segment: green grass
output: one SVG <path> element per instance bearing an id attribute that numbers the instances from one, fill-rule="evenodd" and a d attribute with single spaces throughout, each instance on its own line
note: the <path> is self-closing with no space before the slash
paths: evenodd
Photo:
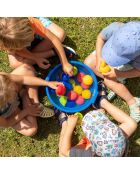
<path id="1" fill-rule="evenodd" d="M 38 132 L 34 137 L 26 137 L 21 135 L 17 133 L 11 128 L 5 129 L 0 129 L 0 156 L 54 156 L 58 156 L 58 142 L 59 138 L 60 128 L 55 119 L 51 118 L 47 119 L 43 119 L 39 118 L 38 123 L 39 127 Z M 110 23 L 115 21 L 119 21 L 126 22 L 132 20 L 140 20 L 140 18 L 99 18 L 91 17 L 89 18 L 52 18 L 53 21 L 65 29 L 67 36 L 65 40 L 65 44 L 70 46 L 74 48 L 78 55 L 77 58 L 78 60 L 83 61 L 95 48 L 96 38 L 101 29 L 108 25 Z M 130 139 L 130 147 L 129 156 L 140 156 L 140 125 L 134 135 Z M 139 91 L 140 87 L 140 83 L 139 78 L 135 78 L 127 81 L 127 85 L 131 92 L 136 96 L 140 96 Z M 0 52 L 0 71 L 12 72 L 8 64 L 7 57 L 4 52 Z M 118 106 L 125 111 L 128 112 L 128 108 L 126 104 L 118 97 L 114 100 L 114 104 Z M 41 101 L 46 105 L 50 105 L 48 100 L 47 97 L 44 97 L 45 93 L 44 92 L 44 88 L 40 88 L 39 92 Z M 74 144 L 80 139 L 81 135 L 81 128 L 77 127 L 74 138 Z M 40 71 L 39 75 L 43 78 L 46 76 L 47 72 L 41 73 Z M 56 60 L 55 64 L 53 62 L 53 66 L 57 64 L 59 62 Z"/>

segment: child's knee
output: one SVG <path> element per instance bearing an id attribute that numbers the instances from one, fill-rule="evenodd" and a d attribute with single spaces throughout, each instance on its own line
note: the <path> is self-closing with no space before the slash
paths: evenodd
<path id="1" fill-rule="evenodd" d="M 70 149 L 63 147 L 63 145 L 62 145 L 60 146 L 59 147 L 59 156 L 64 157 L 68 157 L 69 155 Z"/>
<path id="2" fill-rule="evenodd" d="M 91 62 L 89 58 L 88 57 L 84 60 L 84 64 L 86 64 L 88 66 L 92 65 L 91 64 Z"/>
<path id="3" fill-rule="evenodd" d="M 59 32 L 57 37 L 58 37 L 61 42 L 63 42 L 66 36 L 66 35 L 65 31 L 61 28 Z"/>
<path id="4" fill-rule="evenodd" d="M 94 69 L 92 68 L 96 67 L 96 56 L 92 55 L 91 57 L 91 55 L 89 56 L 84 60 L 84 64 L 85 64 L 91 68 Z"/>
<path id="5" fill-rule="evenodd" d="M 13 60 L 9 60 L 9 63 L 10 67 L 14 69 L 22 65 L 22 63 L 17 62 L 19 61 Z"/>
<path id="6" fill-rule="evenodd" d="M 129 124 L 129 128 L 130 126 L 132 130 L 136 130 L 138 125 L 137 126 L 137 122 L 133 119 L 127 124 Z"/>
<path id="7" fill-rule="evenodd" d="M 31 137 L 35 135 L 36 134 L 38 129 L 37 126 L 36 126 L 29 128 L 25 134 L 23 135 Z"/>
<path id="8" fill-rule="evenodd" d="M 35 76 L 35 70 L 32 66 L 27 64 L 22 64 L 24 65 L 20 65 L 22 66 L 20 67 L 24 74 L 27 75 L 31 76 Z"/>
<path id="9" fill-rule="evenodd" d="M 68 157 L 69 155 L 68 154 L 70 153 L 64 150 L 59 150 L 59 157 Z"/>

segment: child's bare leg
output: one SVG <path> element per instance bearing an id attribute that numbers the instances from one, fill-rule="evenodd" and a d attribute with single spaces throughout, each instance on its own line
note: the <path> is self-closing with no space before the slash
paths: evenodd
<path id="1" fill-rule="evenodd" d="M 100 78 L 104 78 L 102 74 L 101 73 L 97 71 L 96 66 L 96 54 L 92 54 L 94 53 L 90 54 L 84 61 L 84 65 L 85 64 L 91 68 L 97 76 L 102 77 Z"/>
<path id="2" fill-rule="evenodd" d="M 32 60 L 28 60 L 30 59 L 23 58 L 19 56 L 17 56 L 13 54 L 14 55 L 11 54 L 9 55 L 8 56 L 9 62 L 11 67 L 14 68 L 20 67 L 19 66 L 24 64 L 28 64 L 32 65 L 36 63 Z"/>
<path id="3" fill-rule="evenodd" d="M 67 121 L 64 121 L 62 124 L 62 128 L 60 133 L 59 146 L 59 156 L 62 157 L 63 155 L 61 153 L 61 147 L 63 146 L 62 142 L 63 144 L 63 139 L 67 126 Z"/>
<path id="4" fill-rule="evenodd" d="M 61 142 L 60 152 L 61 156 L 69 156 L 69 154 L 71 147 L 71 142 L 72 136 L 74 129 L 76 126 L 76 125 L 78 118 L 77 116 L 71 115 L 72 116 L 68 116 L 67 126 L 65 130 L 65 132 L 63 136 L 63 138 Z"/>
<path id="5" fill-rule="evenodd" d="M 126 86 L 116 81 L 111 80 L 107 79 L 104 79 L 104 82 L 107 87 L 112 90 L 123 99 L 126 101 L 129 106 L 135 103 L 136 102 L 134 97 L 133 96 L 126 87 Z"/>
<path id="6" fill-rule="evenodd" d="M 33 67 L 29 65 L 25 64 L 24 64 L 20 66 L 13 71 L 12 74 L 21 75 L 33 76 L 34 78 L 35 74 L 35 71 Z M 29 86 L 27 87 L 29 98 L 32 99 L 35 103 L 39 103 L 38 94 L 38 88 L 36 87 Z"/>
<path id="7" fill-rule="evenodd" d="M 33 50 L 34 53 L 38 53 L 36 52 L 43 54 L 41 55 L 45 55 L 46 53 L 46 58 L 50 57 L 55 55 L 54 51 L 51 49 L 55 47 L 54 46 L 50 40 L 46 38 L 36 46 Z M 51 24 L 46 28 L 49 30 L 56 36 L 57 36 L 61 43 L 62 42 L 63 42 L 66 36 L 65 32 L 61 27 L 60 28 L 57 24 L 53 23 Z"/>
<path id="8" fill-rule="evenodd" d="M 32 136 L 36 134 L 38 128 L 37 124 L 36 117 L 30 116 L 28 116 L 26 117 L 12 127 L 13 128 L 19 133 L 26 136 Z"/>
<path id="9" fill-rule="evenodd" d="M 94 72 L 96 75 L 104 79 L 104 80 L 105 85 L 110 89 L 113 91 L 123 99 L 126 101 L 129 106 L 135 103 L 136 102 L 135 99 L 125 86 L 125 85 L 122 84 L 116 81 L 111 80 L 107 79 L 105 79 L 104 78 L 103 75 L 96 70 L 96 54 L 92 54 L 94 53 L 90 54 L 85 60 L 84 63 L 90 67 Z"/>
<path id="10" fill-rule="evenodd" d="M 61 42 L 63 42 L 66 36 L 66 34 L 63 28 L 62 28 L 56 24 L 54 23 L 52 23 L 52 24 L 48 26 L 48 28 L 52 33 L 58 37 Z"/>
<path id="11" fill-rule="evenodd" d="M 31 116 L 27 116 L 27 117 L 20 121 L 20 122 L 13 126 L 14 129 L 16 129 L 16 131 L 22 134 L 27 136 L 31 136 L 35 134 L 37 131 L 37 124 L 36 117 Z M 25 108 L 25 105 L 28 105 L 29 108 L 29 100 L 32 99 L 34 103 L 38 103 L 39 102 L 38 97 L 37 89 L 31 88 L 33 87 L 28 87 L 25 91 L 23 95 L 23 108 Z M 31 65 L 24 64 L 20 66 L 13 71 L 12 74 L 20 75 L 24 75 L 35 76 L 35 72 L 33 68 L 33 67 L 29 66 Z M 27 99 L 28 97 L 28 101 L 27 103 Z M 29 98 L 30 97 L 32 98 Z"/>
<path id="12" fill-rule="evenodd" d="M 137 126 L 137 124 L 134 120 L 121 110 L 115 106 L 113 105 L 105 99 L 102 99 L 100 103 L 101 107 L 107 111 L 116 121 L 120 123 L 119 127 L 125 132 L 128 137 L 132 135 L 132 133 L 136 130 Z"/>
<path id="13" fill-rule="evenodd" d="M 13 126 L 14 129 L 16 129 L 16 131 L 26 136 L 32 136 L 36 134 L 38 128 L 37 123 L 36 117 L 30 116 L 28 116 L 26 117 L 20 121 L 20 122 Z M 30 106 L 32 103 L 31 99 L 29 97 L 27 89 L 25 89 L 22 95 L 23 109 L 27 109 L 26 108 L 30 107 Z"/>

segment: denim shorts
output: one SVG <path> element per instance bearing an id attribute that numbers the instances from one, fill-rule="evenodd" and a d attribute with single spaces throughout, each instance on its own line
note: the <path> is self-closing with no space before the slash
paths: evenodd
<path id="1" fill-rule="evenodd" d="M 72 147 L 70 151 L 70 155 L 68 156 L 73 157 L 94 157 L 94 155 L 91 148 L 90 148 L 87 150 L 81 148 L 73 147 Z"/>

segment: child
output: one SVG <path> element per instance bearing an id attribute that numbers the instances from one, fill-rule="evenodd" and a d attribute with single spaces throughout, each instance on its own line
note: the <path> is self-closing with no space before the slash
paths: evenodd
<path id="1" fill-rule="evenodd" d="M 126 85 L 121 84 L 120 82 L 126 78 L 140 77 L 140 32 L 139 34 L 140 28 L 140 24 L 139 20 L 134 22 L 129 22 L 125 24 L 123 23 L 115 22 L 111 24 L 102 30 L 100 34 L 98 35 L 96 45 L 96 53 L 95 51 L 85 59 L 85 64 L 92 68 L 95 73 L 100 77 L 104 79 L 104 83 L 113 91 L 126 101 L 129 106 L 130 110 L 130 116 L 136 120 L 138 123 L 140 120 L 140 99 L 133 96 L 132 95 L 125 86 Z M 106 63 L 111 66 L 111 71 L 107 73 L 102 75 L 99 71 L 99 67 L 101 62 L 101 60 L 105 60 Z"/>
<path id="2" fill-rule="evenodd" d="M 37 129 L 37 122 L 36 118 L 37 116 L 44 117 L 50 117 L 54 115 L 54 111 L 52 109 L 44 107 L 39 101 L 38 97 L 37 86 L 48 86 L 51 88 L 56 89 L 58 84 L 61 84 L 58 82 L 51 82 L 40 79 L 36 77 L 35 76 L 35 72 L 33 68 L 29 65 L 24 64 L 22 65 L 21 65 L 17 68 L 10 74 L 4 73 L 0 73 L 0 127 L 5 127 L 3 128 L 11 127 L 15 129 L 18 132 L 26 136 L 32 136 L 36 133 Z M 22 101 L 19 100 L 21 99 Z"/>
<path id="3" fill-rule="evenodd" d="M 59 56 L 64 72 L 70 75 L 71 77 L 73 74 L 73 69 L 72 65 L 68 62 L 64 49 L 61 43 L 64 40 L 65 36 L 64 30 L 62 29 L 58 26 L 50 21 L 49 19 L 41 17 L 37 18 L 30 17 L 26 18 L 22 17 L 23 18 L 17 17 L 11 17 L 7 18 L 0 18 L 0 48 L 7 51 L 10 63 L 10 65 L 14 68 L 15 68 L 24 63 L 32 64 L 36 64 L 40 67 L 44 69 L 48 69 L 50 65 L 47 59 L 48 58 L 54 56 L 56 53 Z M 73 55 L 76 53 L 72 50 L 68 50 L 66 47 L 65 49 L 66 53 L 71 53 L 68 55 Z"/>
<path id="4" fill-rule="evenodd" d="M 62 113 L 61 114 L 59 118 L 63 121 L 62 124 L 62 128 L 60 137 L 59 150 L 59 156 L 84 157 L 98 156 L 103 157 L 119 157 L 124 155 L 126 147 L 127 138 L 130 137 L 137 127 L 137 123 L 130 117 L 125 113 L 107 101 L 106 97 L 103 95 L 98 98 L 100 105 L 100 107 L 106 110 L 116 121 L 120 123 L 120 125 L 118 126 L 114 124 L 114 123 L 110 121 L 103 111 L 99 110 L 94 110 L 87 113 L 84 117 L 82 122 L 82 128 L 86 136 L 79 144 L 73 147 L 71 147 L 71 140 L 73 132 L 77 122 L 77 117 L 73 115 L 68 117 Z"/>

